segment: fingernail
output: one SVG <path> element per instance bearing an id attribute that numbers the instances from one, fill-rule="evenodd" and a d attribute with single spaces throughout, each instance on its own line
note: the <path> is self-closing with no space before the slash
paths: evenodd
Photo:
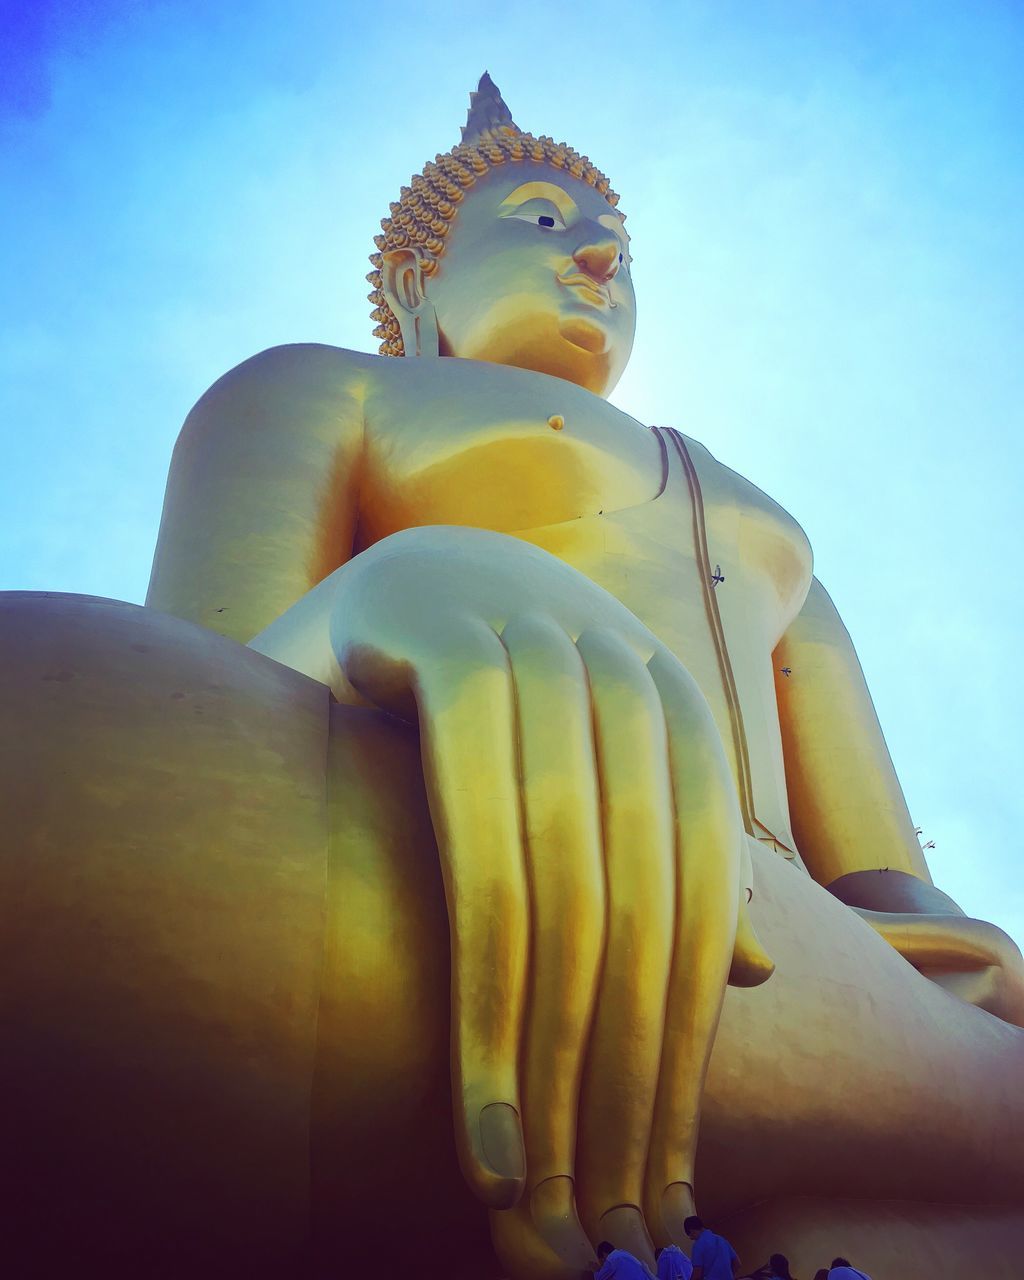
<path id="1" fill-rule="evenodd" d="M 694 1214 L 695 1206 L 692 1187 L 688 1183 L 680 1181 L 668 1185 L 663 1192 L 661 1202 L 661 1214 L 664 1227 L 671 1239 L 678 1243 L 686 1240 L 684 1225 L 686 1218 Z"/>
<path id="2" fill-rule="evenodd" d="M 642 1213 L 636 1205 L 624 1204 L 614 1207 L 603 1214 L 600 1220 L 601 1234 L 616 1245 L 644 1261 L 653 1271 L 656 1267 L 652 1242 L 646 1228 Z"/>
<path id="3" fill-rule="evenodd" d="M 597 1259 L 577 1215 L 573 1179 L 566 1175 L 557 1175 L 547 1179 L 534 1188 L 530 1197 L 530 1212 L 535 1227 L 543 1239 L 568 1267 L 585 1270 Z"/>
<path id="4" fill-rule="evenodd" d="M 515 1108 L 508 1103 L 494 1103 L 482 1108 L 479 1117 L 480 1147 L 483 1161 L 496 1176 L 496 1181 L 488 1188 L 487 1201 L 494 1208 L 508 1207 L 516 1202 L 522 1191 L 525 1174 L 525 1153 L 520 1118 Z"/>

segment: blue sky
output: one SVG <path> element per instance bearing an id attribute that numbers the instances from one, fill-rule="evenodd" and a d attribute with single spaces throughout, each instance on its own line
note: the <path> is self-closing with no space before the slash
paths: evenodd
<path id="1" fill-rule="evenodd" d="M 254 0 L 168 3 L 4 2 L 0 61 L 0 433 L 0 588 L 60 590 L 142 600 L 170 452 L 184 413 L 208 384 L 240 359 L 275 343 L 308 339 L 372 350 L 364 274 L 377 222 L 410 174 L 457 139 L 470 87 L 489 68 L 523 127 L 560 137 L 592 156 L 619 189 L 633 239 L 640 316 L 634 361 L 612 399 L 639 419 L 682 428 L 789 507 L 811 536 L 818 570 L 853 632 L 915 821 L 924 828 L 936 881 L 965 906 L 1024 939 L 1020 844 L 1024 823 L 1020 476 L 1024 459 L 1024 9 L 1012 2 L 710 2 L 475 5 Z"/>

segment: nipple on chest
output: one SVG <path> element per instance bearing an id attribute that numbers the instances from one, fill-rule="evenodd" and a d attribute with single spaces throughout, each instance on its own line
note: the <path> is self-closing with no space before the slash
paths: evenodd
<path id="1" fill-rule="evenodd" d="M 547 425 L 553 430 L 560 431 L 564 428 L 565 424 L 564 416 L 560 414 L 554 414 L 549 417 Z"/>

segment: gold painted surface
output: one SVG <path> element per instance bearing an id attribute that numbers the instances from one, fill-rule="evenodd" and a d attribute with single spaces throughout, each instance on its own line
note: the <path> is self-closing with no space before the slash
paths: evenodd
<path id="1" fill-rule="evenodd" d="M 4 1003 L 19 1046 L 4 1095 L 40 1165 L 66 1171 L 18 1186 L 26 1219 L 58 1241 L 85 1229 L 88 1248 L 114 1250 L 94 1201 L 132 1187 L 138 1248 L 168 1238 L 151 1205 L 179 1205 L 195 1250 L 266 1259 L 372 1260 L 396 1229 L 444 1249 L 453 1275 L 567 1276 L 587 1266 L 604 1235 L 648 1258 L 653 1244 L 679 1238 L 690 1205 L 737 1223 L 752 1251 L 772 1225 L 796 1233 L 786 1252 L 809 1258 L 816 1227 L 791 1207 L 815 1196 L 823 1220 L 852 1224 L 849 1200 L 886 1204 L 895 1244 L 876 1266 L 896 1266 L 924 1229 L 923 1203 L 953 1205 L 943 1275 L 961 1273 L 975 1220 L 1017 1229 L 1022 1185 L 1024 1002 L 1019 951 L 932 885 L 849 636 L 812 571 L 807 537 L 788 513 L 675 429 L 647 429 L 604 400 L 627 362 L 636 320 L 628 235 L 603 176 L 569 149 L 522 134 L 488 81 L 476 97 L 465 141 L 393 205 L 371 275 L 388 358 L 307 345 L 268 351 L 227 374 L 195 406 L 174 451 L 147 609 L 59 597 L 6 597 L 4 690 L 18 728 L 8 740 Z"/>
<path id="2" fill-rule="evenodd" d="M 327 753 L 328 697 L 325 688 L 203 629 L 137 606 L 84 597 L 22 593 L 0 596 L 0 664 L 4 704 L 0 986 L 5 1213 L 11 1228 L 8 1262 L 23 1256 L 29 1274 L 48 1274 L 49 1251 L 118 1259 L 145 1267 L 183 1255 L 190 1262 L 236 1254 L 254 1262 L 293 1257 L 308 1235 L 310 1093 L 325 925 L 324 761 Z"/>

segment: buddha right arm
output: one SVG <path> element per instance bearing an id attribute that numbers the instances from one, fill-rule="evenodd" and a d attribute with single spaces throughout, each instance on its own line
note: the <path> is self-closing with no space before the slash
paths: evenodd
<path id="1" fill-rule="evenodd" d="M 507 1209 L 527 1191 L 515 1215 L 497 1215 L 513 1254 L 536 1227 L 577 1271 L 592 1258 L 575 1210 L 594 1240 L 607 1236 L 642 1254 L 648 1248 L 641 1209 L 659 1240 L 682 1239 L 704 1076 L 733 955 L 744 839 L 735 788 L 707 702 L 686 670 L 622 604 L 562 561 L 513 537 L 471 528 L 421 527 L 385 537 L 326 579 L 252 642 L 251 647 L 329 684 L 342 701 L 353 688 L 365 702 L 418 725 L 426 789 L 447 893 L 452 963 L 452 1086 L 458 1152 L 467 1180 L 486 1204 Z"/>
<path id="2" fill-rule="evenodd" d="M 174 450 L 147 604 L 245 643 L 350 556 L 356 519 L 363 440 L 362 400 L 368 375 L 367 358 L 326 346 L 298 345 L 271 349 L 243 363 L 216 382 L 189 413 Z"/>
<path id="3" fill-rule="evenodd" d="M 811 876 L 826 887 L 848 874 L 886 869 L 901 872 L 931 886 L 931 880 L 852 640 L 825 588 L 814 578 L 804 606 L 775 651 L 776 685 L 792 820 L 798 849 Z"/>
<path id="4" fill-rule="evenodd" d="M 957 904 L 933 884 L 851 639 L 826 590 L 814 579 L 803 609 L 775 651 L 776 683 L 794 834 L 807 870 L 823 886 L 854 909 L 913 964 L 963 997 L 1018 1025 L 1024 1024 L 1024 963 L 1014 942 L 996 926 L 966 916 Z"/>

